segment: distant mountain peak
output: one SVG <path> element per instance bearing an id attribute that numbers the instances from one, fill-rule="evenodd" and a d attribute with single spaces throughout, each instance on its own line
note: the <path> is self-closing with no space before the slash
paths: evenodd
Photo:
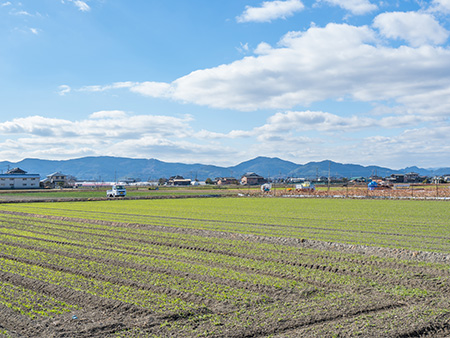
<path id="1" fill-rule="evenodd" d="M 309 162 L 303 165 L 281 159 L 277 157 L 271 157 L 259 156 L 231 167 L 222 167 L 214 165 L 198 164 L 171 163 L 153 159 L 138 159 L 108 156 L 90 156 L 75 159 L 63 160 L 44 160 L 33 158 L 28 158 L 15 163 L 6 161 L 0 162 L 0 171 L 5 172 L 12 167 L 19 167 L 28 172 L 37 173 L 44 179 L 49 173 L 58 172 L 74 176 L 80 180 L 97 180 L 112 181 L 118 178 L 132 178 L 145 180 L 157 180 L 162 177 L 166 178 L 177 175 L 187 178 L 203 180 L 207 178 L 226 177 L 232 177 L 239 178 L 247 172 L 253 172 L 266 178 L 287 177 L 313 178 L 330 175 L 334 177 L 368 177 L 375 173 L 379 176 L 385 177 L 395 173 L 403 173 L 414 172 L 428 176 L 450 174 L 450 168 L 432 169 L 434 170 L 420 168 L 413 166 L 398 170 L 376 166 L 364 166 L 356 164 L 344 164 L 335 162 L 331 160 L 323 160 L 319 162 Z"/>

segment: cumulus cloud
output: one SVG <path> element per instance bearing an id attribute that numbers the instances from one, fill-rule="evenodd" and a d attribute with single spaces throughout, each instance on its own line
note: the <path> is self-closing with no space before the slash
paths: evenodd
<path id="1" fill-rule="evenodd" d="M 288 0 L 282 1 L 276 0 L 278 1 L 266 1 L 262 3 L 260 7 L 254 7 L 246 6 L 245 11 L 241 15 L 236 18 L 237 22 L 241 23 L 248 22 L 269 22 L 273 20 L 281 18 L 284 19 L 291 16 L 295 13 L 299 11 L 303 10 L 304 6 L 300 0 Z"/>
<path id="2" fill-rule="evenodd" d="M 199 137 L 230 140 L 236 139 L 245 141 L 247 145 L 247 159 L 259 155 L 280 157 L 293 160 L 298 163 L 315 160 L 332 159 L 336 161 L 369 164 L 395 163 L 404 167 L 406 163 L 415 164 L 416 158 L 411 156 L 414 152 L 414 148 L 420 147 L 420 141 L 416 140 L 414 147 L 409 145 L 409 137 L 405 137 L 404 127 L 411 131 L 414 126 L 431 124 L 433 127 L 422 127 L 422 133 L 427 133 L 432 130 L 435 125 L 447 125 L 446 118 L 416 115 L 398 115 L 386 116 L 379 118 L 359 116 L 340 116 L 326 112 L 316 111 L 288 111 L 277 113 L 268 118 L 264 125 L 248 130 L 234 130 L 225 134 L 211 132 L 203 130 L 195 136 Z M 450 134 L 442 136 L 441 142 L 450 141 Z M 389 131 L 389 136 L 380 136 L 380 130 Z M 408 151 L 407 157 L 399 149 Z M 328 142 L 331 134 L 334 142 Z M 361 147 L 354 147 L 355 143 L 361 144 Z M 435 136 L 433 142 L 437 141 Z M 395 156 L 390 157 L 394 152 Z"/>
<path id="3" fill-rule="evenodd" d="M 27 134 L 31 136 L 52 136 L 57 137 L 76 138 L 81 137 L 85 140 L 91 138 L 112 138 L 121 139 L 136 138 L 142 135 L 153 135 L 156 137 L 179 136 L 186 135 L 190 131 L 186 126 L 187 122 L 191 121 L 192 117 L 188 115 L 179 118 L 167 116 L 149 115 L 131 115 L 122 111 L 115 110 L 113 111 L 101 111 L 91 114 L 88 119 L 77 121 L 73 121 L 62 119 L 48 118 L 40 116 L 32 116 L 24 118 L 18 118 L 6 122 L 0 123 L 0 132 L 4 134 Z"/>
<path id="4" fill-rule="evenodd" d="M 434 91 L 450 87 L 447 80 L 450 73 L 450 50 L 425 46 L 414 49 L 406 46 L 396 48 L 383 46 L 377 41 L 376 33 L 366 26 L 358 27 L 342 24 L 328 24 L 325 28 L 312 27 L 305 32 L 290 32 L 281 39 L 276 49 L 266 44 L 258 46 L 259 55 L 247 57 L 232 63 L 213 68 L 195 71 L 174 81 L 170 86 L 164 85 L 163 97 L 169 96 L 176 100 L 218 108 L 227 108 L 248 111 L 264 108 L 288 108 L 298 105 L 305 105 L 322 100 L 346 97 L 359 101 L 392 100 L 404 101 L 402 97 L 425 93 L 429 95 Z M 140 93 L 150 95 L 141 89 Z"/>
<path id="5" fill-rule="evenodd" d="M 418 124 L 431 122 L 436 123 L 445 123 L 446 117 L 437 117 L 417 115 L 402 115 L 386 116 L 381 118 L 367 117 L 354 115 L 350 116 L 342 116 L 320 111 L 308 111 L 294 111 L 280 112 L 273 115 L 268 118 L 264 125 L 249 130 L 233 130 L 228 133 L 220 133 L 203 130 L 195 134 L 195 137 L 202 139 L 229 139 L 256 138 L 259 140 L 282 140 L 287 137 L 302 138 L 301 134 L 306 132 L 331 133 L 340 133 L 359 132 L 363 130 L 376 129 L 392 129 L 407 128 Z"/>
<path id="6" fill-rule="evenodd" d="M 57 132 L 70 124 L 68 121 L 60 119 L 49 118 L 45 118 L 40 116 L 32 116 L 25 118 L 18 118 L 11 121 L 0 123 L 0 132 L 3 134 L 27 134 L 39 136 L 53 136 Z"/>
<path id="7" fill-rule="evenodd" d="M 417 114 L 421 114 L 425 115 L 434 116 L 450 117 L 450 103 L 448 99 L 450 96 L 450 88 L 442 86 L 442 88 L 438 88 L 429 92 L 425 91 L 418 93 L 404 96 L 398 101 L 408 108 L 409 112 L 413 112 Z"/>
<path id="8" fill-rule="evenodd" d="M 450 151 L 450 127 L 447 123 L 439 126 L 416 128 L 412 128 L 393 136 L 372 136 L 361 140 L 361 148 L 370 150 L 370 156 L 364 155 L 370 157 L 372 162 L 381 165 L 387 165 L 394 168 L 404 168 L 407 163 L 425 167 L 442 167 L 442 154 Z"/>
<path id="9" fill-rule="evenodd" d="M 448 114 L 448 100 L 441 93 L 450 91 L 450 49 L 427 44 L 413 47 L 407 46 L 392 47 L 384 45 L 376 31 L 367 26 L 357 26 L 330 23 L 324 27 L 314 26 L 303 32 L 290 32 L 280 39 L 276 47 L 263 42 L 257 48 L 255 54 L 230 63 L 211 68 L 198 70 L 177 79 L 171 83 L 151 82 L 121 82 L 105 86 L 94 86 L 84 87 L 80 90 L 102 91 L 120 88 L 151 97 L 167 98 L 182 102 L 222 109 L 234 109 L 242 111 L 252 111 L 260 109 L 290 109 L 298 105 L 305 106 L 325 100 L 350 100 L 368 102 L 392 100 L 407 107 L 409 98 L 422 97 L 421 111 L 433 111 L 437 114 Z M 438 38 L 439 34 L 430 37 L 429 32 L 433 31 L 433 24 L 413 38 L 413 32 L 407 33 L 411 41 L 427 40 L 441 41 L 445 37 Z M 379 16 L 375 24 L 382 32 L 388 26 L 386 17 Z M 418 27 L 422 19 L 426 22 L 431 17 L 420 13 Z M 408 20 L 415 17 L 407 14 Z M 426 100 L 427 96 L 437 100 Z"/>
<path id="10" fill-rule="evenodd" d="M 433 0 L 432 2 L 431 11 L 434 11 L 446 13 L 450 13 L 450 0 Z"/>
<path id="11" fill-rule="evenodd" d="M 413 46 L 416 47 L 426 44 L 432 44 L 432 45 L 445 43 L 449 36 L 449 32 L 439 24 L 439 22 L 431 15 L 426 13 L 408 12 L 391 12 L 378 15 L 374 20 L 374 27 L 378 28 L 381 34 L 388 38 L 405 40 Z"/>
<path id="12" fill-rule="evenodd" d="M 371 12 L 378 9 L 377 5 L 371 3 L 370 1 L 366 0 L 321 0 L 331 5 L 340 7 L 351 12 L 352 14 L 357 15 L 363 15 Z"/>
<path id="13" fill-rule="evenodd" d="M 250 129 L 234 130 L 222 133 L 204 129 L 196 132 L 192 126 L 193 117 L 188 115 L 177 117 L 154 115 L 139 115 L 119 110 L 93 112 L 89 117 L 75 121 L 37 116 L 18 118 L 0 123 L 0 154 L 3 158 L 14 159 L 24 153 L 28 157 L 49 158 L 54 159 L 104 155 L 147 158 L 154 157 L 162 160 L 192 163 L 204 161 L 211 165 L 211 157 L 215 164 L 224 164 L 228 165 L 260 155 L 273 156 L 294 160 L 298 163 L 303 159 L 309 161 L 326 159 L 361 162 L 361 158 L 371 161 L 384 160 L 371 146 L 379 150 L 380 144 L 385 147 L 383 153 L 392 151 L 398 156 L 402 156 L 398 149 L 412 153 L 415 146 L 420 147 L 420 142 L 416 139 L 414 148 L 410 144 L 414 136 L 429 137 L 431 143 L 450 144 L 450 128 L 444 118 L 418 115 L 383 116 L 379 118 L 356 116 L 342 116 L 320 111 L 289 111 L 276 113 L 268 118 L 264 124 Z M 377 133 L 380 127 L 384 130 L 392 130 L 389 136 L 381 136 Z M 430 125 L 417 131 L 411 127 L 419 124 Z M 328 143 L 330 132 L 333 136 L 333 144 Z M 363 145 L 355 149 L 354 142 Z M 400 128 L 410 128 L 405 132 Z M 370 151 L 370 155 L 361 153 Z"/>
<path id="14" fill-rule="evenodd" d="M 354 115 L 350 116 L 340 116 L 326 112 L 318 111 L 287 111 L 289 112 L 277 113 L 270 117 L 265 125 L 256 128 L 252 131 L 257 134 L 276 134 L 283 135 L 286 133 L 295 133 L 299 131 L 315 131 L 331 133 L 340 132 L 340 133 L 355 132 L 377 128 L 389 129 L 409 127 L 419 123 L 444 121 L 444 118 L 435 117 L 410 115 L 398 116 L 389 116 L 378 119 L 371 117 L 367 117 Z"/>
<path id="15" fill-rule="evenodd" d="M 236 150 L 224 145 L 207 143 L 197 143 L 190 124 L 192 117 L 188 115 L 176 117 L 153 115 L 136 115 L 118 110 L 112 111 L 100 111 L 92 113 L 88 118 L 76 121 L 38 116 L 23 117 L 0 123 L 0 135 L 7 140 L 0 140 L 0 157 L 19 160 L 22 153 L 29 157 L 49 158 L 54 159 L 85 156 L 102 155 L 136 157 L 155 157 L 164 160 L 191 162 L 210 158 L 218 151 L 225 156 L 217 161 L 225 160 L 236 154 Z"/>

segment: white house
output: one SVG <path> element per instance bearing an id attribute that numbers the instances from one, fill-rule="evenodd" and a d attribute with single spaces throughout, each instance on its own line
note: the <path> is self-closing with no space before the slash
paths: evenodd
<path id="1" fill-rule="evenodd" d="M 10 170 L 9 170 L 4 174 L 0 174 L 0 189 L 36 189 L 40 187 L 40 174 L 28 174 L 23 170 L 19 168 L 15 168 Z"/>
<path id="2" fill-rule="evenodd" d="M 63 187 L 67 187 L 71 186 L 68 181 L 67 175 L 65 175 L 59 172 L 55 172 L 55 173 L 48 175 L 47 174 L 47 178 L 42 180 L 41 183 L 44 187 L 48 188 Z"/>

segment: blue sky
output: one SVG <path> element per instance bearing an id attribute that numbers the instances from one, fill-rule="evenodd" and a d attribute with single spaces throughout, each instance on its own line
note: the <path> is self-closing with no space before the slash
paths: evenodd
<path id="1" fill-rule="evenodd" d="M 328 159 L 339 162 L 400 168 L 415 165 L 427 168 L 450 166 L 450 0 L 409 1 L 339 0 L 217 1 L 195 0 L 83 0 L 0 0 L 0 160 L 18 161 L 25 158 L 66 159 L 101 155 L 159 159 L 164 161 L 224 165 L 234 165 L 257 156 L 277 157 L 300 164 Z"/>

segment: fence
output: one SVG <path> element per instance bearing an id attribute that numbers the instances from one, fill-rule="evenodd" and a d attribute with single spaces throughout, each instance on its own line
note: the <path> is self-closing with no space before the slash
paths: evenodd
<path id="1" fill-rule="evenodd" d="M 291 197 L 313 197 L 358 198 L 391 199 L 437 199 L 450 200 L 450 185 L 446 184 L 434 185 L 411 185 L 409 187 L 403 186 L 399 188 L 389 187 L 376 188 L 375 190 L 369 190 L 367 186 L 331 187 L 330 189 L 322 188 L 315 191 L 289 188 L 283 187 L 273 188 L 270 192 L 254 193 L 254 195 L 278 196 Z"/>

